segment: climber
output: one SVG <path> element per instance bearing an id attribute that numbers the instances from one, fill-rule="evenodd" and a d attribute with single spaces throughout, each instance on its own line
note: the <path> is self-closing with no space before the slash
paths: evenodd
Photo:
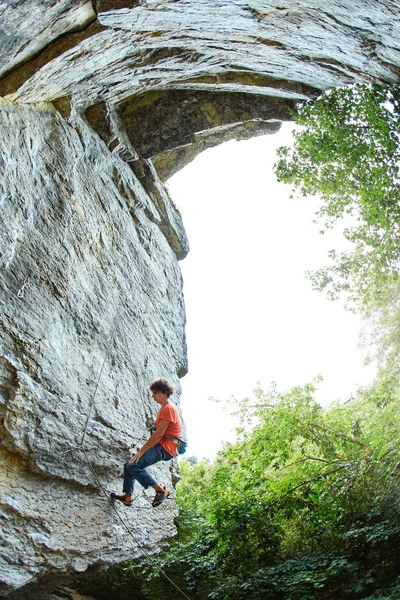
<path id="1" fill-rule="evenodd" d="M 126 506 L 131 506 L 135 479 L 146 489 L 151 485 L 156 492 L 152 505 L 157 508 L 169 495 L 168 490 L 157 482 L 145 469 L 147 467 L 158 462 L 171 460 L 177 451 L 177 439 L 181 434 L 181 422 L 176 406 L 170 403 L 169 399 L 174 390 L 170 383 L 163 378 L 152 383 L 150 387 L 153 398 L 160 406 L 155 423 L 155 430 L 149 439 L 124 465 L 123 495 L 110 494 L 112 498 L 120 501 Z"/>

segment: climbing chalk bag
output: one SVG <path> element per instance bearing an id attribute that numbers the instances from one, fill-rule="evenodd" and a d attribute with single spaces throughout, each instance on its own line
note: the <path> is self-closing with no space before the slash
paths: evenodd
<path id="1" fill-rule="evenodd" d="M 177 442 L 177 453 L 180 454 L 180 455 L 185 453 L 187 448 L 187 442 L 181 439 L 178 439 Z"/>

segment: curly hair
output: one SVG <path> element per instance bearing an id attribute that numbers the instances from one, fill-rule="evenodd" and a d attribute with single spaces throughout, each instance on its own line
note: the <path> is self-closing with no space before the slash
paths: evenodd
<path id="1" fill-rule="evenodd" d="M 161 379 L 154 382 L 150 385 L 150 389 L 152 392 L 155 391 L 159 391 L 167 395 L 168 397 L 172 395 L 174 391 L 174 389 L 170 383 L 166 380 L 165 379 Z"/>

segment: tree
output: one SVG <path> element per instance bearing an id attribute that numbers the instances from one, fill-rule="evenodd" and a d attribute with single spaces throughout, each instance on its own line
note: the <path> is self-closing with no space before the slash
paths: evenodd
<path id="1" fill-rule="evenodd" d="M 361 336 L 363 347 L 368 351 L 367 362 L 375 362 L 379 368 L 380 372 L 380 378 L 394 377 L 399 374 L 400 338 L 400 281 L 388 287 L 373 301 L 371 300 L 366 307 L 364 313 L 364 319 L 365 325 Z"/>
<path id="2" fill-rule="evenodd" d="M 355 305 L 361 306 L 380 295 L 388 285 L 394 285 L 399 279 L 400 255 L 400 183 L 399 176 L 400 154 L 400 86 L 357 85 L 351 87 L 332 89 L 314 102 L 299 103 L 294 119 L 303 129 L 295 134 L 293 148 L 282 147 L 278 152 L 279 159 L 274 169 L 279 180 L 289 184 L 302 196 L 319 194 L 323 202 L 318 214 L 322 221 L 323 231 L 332 227 L 345 217 L 350 217 L 352 224 L 345 229 L 344 235 L 352 244 L 352 251 L 341 253 L 332 250 L 329 255 L 332 262 L 329 266 L 310 274 L 314 288 L 327 291 L 329 298 L 336 298 L 340 292 L 346 291 Z"/>

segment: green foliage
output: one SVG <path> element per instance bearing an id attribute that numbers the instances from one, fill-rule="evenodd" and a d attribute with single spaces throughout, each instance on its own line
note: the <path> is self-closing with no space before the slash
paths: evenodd
<path id="1" fill-rule="evenodd" d="M 111 566 L 110 568 L 98 574 L 87 576 L 77 582 L 77 588 L 79 592 L 89 595 L 99 600 L 110 600 L 111 597 L 114 600 L 124 600 L 128 598 L 131 600 L 150 600 L 143 590 L 146 580 L 144 573 L 141 569 L 135 569 L 129 561 Z"/>
<path id="2" fill-rule="evenodd" d="M 397 373 L 399 368 L 400 344 L 400 281 L 394 285 L 388 286 L 375 300 L 368 303 L 364 312 L 364 319 L 365 325 L 363 335 L 364 348 L 368 349 L 368 356 L 367 358 L 369 362 L 376 362 L 381 372 L 381 378 L 387 378 L 388 374 L 392 373 Z"/>
<path id="3" fill-rule="evenodd" d="M 215 548 L 215 587 L 208 597 L 222 599 L 260 598 L 304 600 L 308 598 L 364 598 L 397 574 L 399 566 L 400 514 L 396 500 L 399 490 L 398 467 L 400 447 L 399 430 L 399 401 L 396 387 L 383 403 L 374 387 L 363 392 L 357 400 L 346 405 L 333 405 L 325 412 L 314 400 L 314 383 L 280 395 L 274 387 L 267 394 L 258 388 L 254 399 L 244 401 L 242 408 L 242 426 L 238 433 L 238 442 L 225 448 L 213 466 L 203 508 L 207 520 L 218 532 Z"/>
<path id="4" fill-rule="evenodd" d="M 359 305 L 380 294 L 386 286 L 397 282 L 399 277 L 400 239 L 400 183 L 399 176 L 400 154 L 400 86 L 363 85 L 359 84 L 348 88 L 337 88 L 326 93 L 314 102 L 299 103 L 295 120 L 303 129 L 294 135 L 294 148 L 282 147 L 279 151 L 279 159 L 274 169 L 279 180 L 289 184 L 302 196 L 319 194 L 322 200 L 322 206 L 318 213 L 323 222 L 323 229 L 331 228 L 345 216 L 350 215 L 352 224 L 345 229 L 344 236 L 353 244 L 351 252 L 337 253 L 334 249 L 330 253 L 331 265 L 309 275 L 316 289 L 325 289 L 330 298 L 336 298 L 341 291 L 348 292 L 352 301 Z"/>

